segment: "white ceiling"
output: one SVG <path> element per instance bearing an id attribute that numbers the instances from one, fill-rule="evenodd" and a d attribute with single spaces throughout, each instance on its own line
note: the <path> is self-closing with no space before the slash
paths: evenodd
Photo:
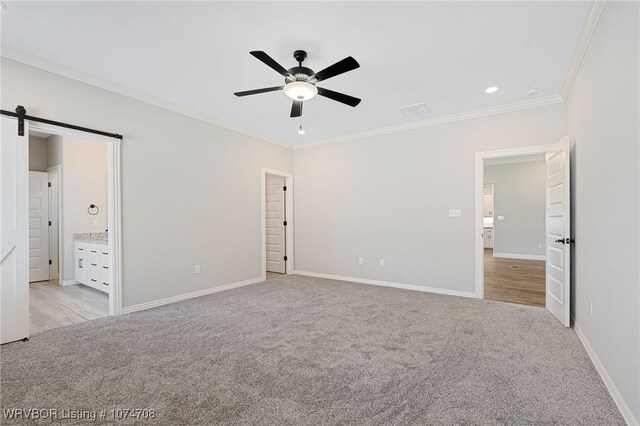
<path id="1" fill-rule="evenodd" d="M 532 86 L 541 88 L 536 97 L 558 95 L 589 8 L 589 2 L 567 1 L 497 2 L 93 2 L 5 2 L 9 7 L 1 11 L 1 47 L 50 61 L 190 109 L 267 137 L 288 143 L 308 142 L 531 99 L 524 91 Z M 296 131 L 301 120 L 289 118 L 291 101 L 278 91 L 238 99 L 232 92 L 283 84 L 283 77 L 247 53 L 252 50 L 264 50 L 287 69 L 296 65 L 291 53 L 297 49 L 305 49 L 309 55 L 305 65 L 317 71 L 351 54 L 362 67 L 317 85 L 362 98 L 361 104 L 354 109 L 319 96 L 305 103 L 302 120 L 308 134 L 300 137 Z M 432 113 L 407 119 L 396 109 L 425 101 Z M 483 93 L 486 86 L 499 85 L 500 91 L 491 95 Z"/>

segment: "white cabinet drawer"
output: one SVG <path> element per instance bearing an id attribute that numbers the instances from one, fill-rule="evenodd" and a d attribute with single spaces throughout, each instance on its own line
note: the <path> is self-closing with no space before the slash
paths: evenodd
<path id="1" fill-rule="evenodd" d="M 80 283 L 108 293 L 110 288 L 110 275 L 109 271 L 110 263 L 108 248 L 107 245 L 82 242 L 75 242 L 75 266 L 76 280 Z"/>

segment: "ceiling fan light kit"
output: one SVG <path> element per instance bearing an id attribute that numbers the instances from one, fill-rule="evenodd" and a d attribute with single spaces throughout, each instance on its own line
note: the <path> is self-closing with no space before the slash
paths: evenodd
<path id="1" fill-rule="evenodd" d="M 308 100 L 314 97 L 318 94 L 318 90 L 315 85 L 304 81 L 294 81 L 285 85 L 283 89 L 284 94 L 293 100 L 304 101 Z"/>
<path id="2" fill-rule="evenodd" d="M 353 107 L 357 106 L 362 99 L 316 86 L 316 83 L 347 72 L 360 67 L 356 60 L 350 56 L 316 73 L 312 69 L 301 66 L 308 54 L 302 50 L 296 50 L 293 55 L 298 63 L 298 67 L 293 67 L 287 70 L 263 51 L 253 51 L 249 53 L 286 78 L 285 85 L 239 92 L 234 92 L 235 96 L 240 97 L 282 90 L 286 96 L 293 100 L 290 118 L 301 117 L 303 102 L 311 99 L 319 95 Z"/>

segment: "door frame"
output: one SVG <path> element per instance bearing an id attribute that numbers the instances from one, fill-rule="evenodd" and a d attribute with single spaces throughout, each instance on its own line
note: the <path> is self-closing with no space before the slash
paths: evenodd
<path id="1" fill-rule="evenodd" d="M 475 218 L 476 244 L 475 257 L 476 269 L 475 267 L 476 297 L 479 299 L 484 299 L 484 243 L 483 234 L 484 230 L 483 215 L 484 173 L 484 160 L 487 159 L 524 156 L 528 155 L 545 154 L 554 144 L 544 145 L 479 152 L 475 152 Z"/>
<path id="2" fill-rule="evenodd" d="M 286 211 L 284 220 L 287 221 L 286 234 L 286 250 L 285 255 L 287 256 L 286 275 L 292 275 L 294 268 L 294 247 L 293 224 L 294 213 L 293 194 L 293 173 L 284 171 L 266 168 L 262 167 L 261 176 L 261 234 L 262 245 L 261 249 L 262 257 L 262 280 L 266 281 L 266 207 L 265 203 L 266 197 L 266 174 L 282 177 L 284 178 L 287 189 L 285 196 Z"/>
<path id="3" fill-rule="evenodd" d="M 62 257 L 61 243 L 60 234 L 61 236 L 62 210 L 62 185 L 61 185 L 63 173 L 61 164 L 57 164 L 46 169 L 49 176 L 49 181 L 51 184 L 51 175 L 58 174 L 57 189 L 57 208 L 55 213 L 57 222 L 57 229 L 58 233 L 57 242 L 57 256 L 58 280 L 60 280 L 60 269 Z M 54 212 L 52 212 L 51 205 L 52 200 L 51 193 L 54 189 L 53 184 L 50 188 L 49 205 L 49 219 L 54 223 L 53 216 Z M 53 252 L 51 249 L 53 240 L 52 237 L 51 226 L 49 238 L 50 244 L 50 257 Z M 51 278 L 51 270 L 50 272 L 50 280 Z"/>
<path id="4" fill-rule="evenodd" d="M 111 254 L 109 267 L 110 281 L 113 285 L 109 298 L 109 315 L 114 316 L 122 314 L 122 257 L 121 182 L 121 140 L 105 136 L 75 130 L 39 122 L 30 122 L 29 129 L 61 136 L 75 137 L 84 140 L 105 143 L 107 152 L 107 197 L 108 227 L 109 231 L 108 246 Z M 60 196 L 63 197 L 63 189 L 61 184 Z"/>

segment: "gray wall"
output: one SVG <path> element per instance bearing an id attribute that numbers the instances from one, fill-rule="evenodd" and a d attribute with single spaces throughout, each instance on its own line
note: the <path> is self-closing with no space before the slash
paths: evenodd
<path id="1" fill-rule="evenodd" d="M 572 263 L 572 289 L 575 322 L 581 329 L 635 417 L 640 422 L 640 230 L 639 226 L 640 208 L 640 142 L 639 27 L 640 4 L 636 2 L 607 2 L 567 100 L 566 116 L 568 133 L 575 144 L 572 153 L 572 233 L 576 240 Z M 593 300 L 593 315 L 589 314 L 588 302 Z"/>
<path id="2" fill-rule="evenodd" d="M 532 161 L 519 163 L 485 166 L 484 171 L 484 184 L 494 184 L 494 254 L 503 254 L 545 256 L 545 165 L 544 161 Z M 504 221 L 496 220 L 499 215 L 504 216 Z"/>
<path id="3" fill-rule="evenodd" d="M 29 136 L 29 171 L 33 171 L 46 172 L 47 166 L 47 139 L 42 138 L 34 136 Z"/>
<path id="4" fill-rule="evenodd" d="M 475 152 L 498 149 L 554 143 L 564 135 L 564 105 L 558 104 L 538 108 L 339 143 L 295 150 L 295 207 L 296 269 L 306 271 L 471 292 L 475 292 Z M 448 209 L 462 209 L 462 218 L 448 218 Z M 385 267 L 378 266 L 380 257 L 385 259 Z M 364 265 L 358 265 L 358 257 L 364 257 Z"/>
<path id="5" fill-rule="evenodd" d="M 63 280 L 68 281 L 75 280 L 74 256 L 74 233 L 104 232 L 108 225 L 107 186 L 107 147 L 104 143 L 88 141 L 69 137 L 56 138 L 52 146 L 62 149 L 61 156 L 62 174 L 61 187 L 62 201 L 61 205 L 62 213 L 62 222 L 60 228 L 60 232 L 63 251 L 62 255 L 61 274 Z M 95 204 L 99 210 L 96 215 L 90 215 L 87 210 L 89 204 Z M 93 224 L 94 218 L 99 221 L 98 225 Z M 61 139 L 62 143 L 55 143 Z M 60 154 L 55 152 L 56 157 Z"/>
<path id="6" fill-rule="evenodd" d="M 121 95 L 10 60 L 2 58 L 2 85 L 1 104 L 3 109 L 12 110 L 19 104 L 24 105 L 32 115 L 120 133 L 125 137 L 122 147 L 123 300 L 124 307 L 241 281 L 262 277 L 261 196 L 261 167 L 292 171 L 292 151 L 272 144 Z M 194 275 L 194 264 L 202 264 L 202 274 Z"/>

